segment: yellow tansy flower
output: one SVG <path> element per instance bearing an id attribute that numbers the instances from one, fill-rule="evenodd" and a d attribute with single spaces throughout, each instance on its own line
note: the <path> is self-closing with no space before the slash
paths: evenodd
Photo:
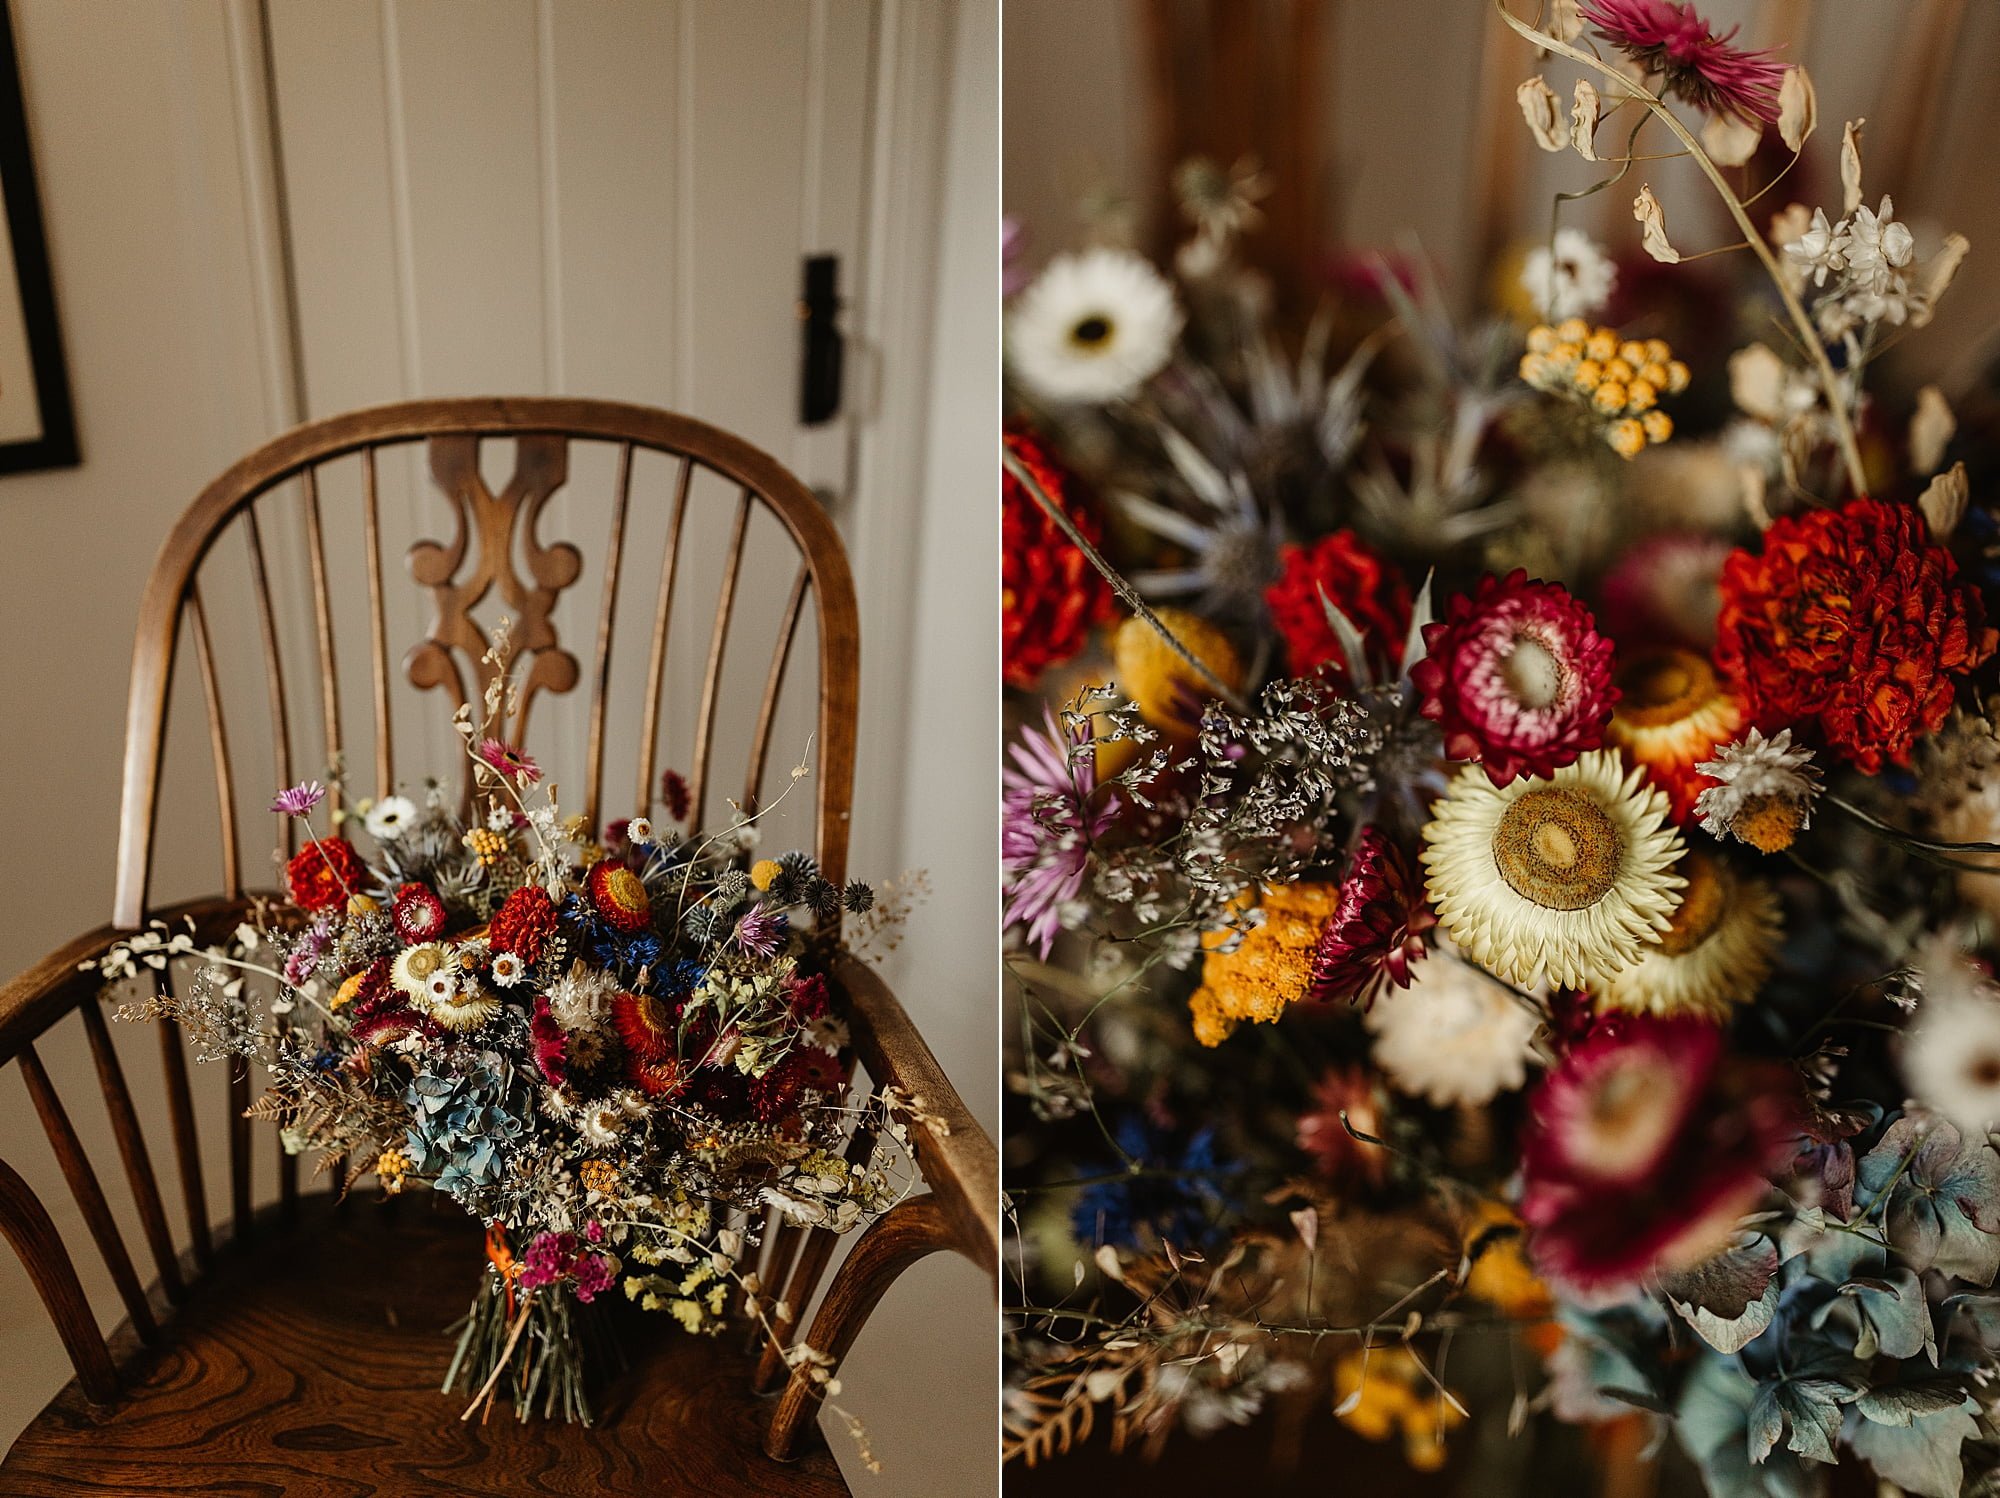
<path id="1" fill-rule="evenodd" d="M 1189 1002 L 1196 1038 L 1206 1046 L 1219 1045 L 1240 1022 L 1273 1023 L 1306 992 L 1319 933 L 1339 904 L 1339 887 L 1333 884 L 1303 883 L 1265 888 L 1260 900 L 1239 902 L 1260 905 L 1264 923 L 1243 934 L 1233 950 L 1222 950 L 1238 937 L 1231 931 L 1208 932 L 1201 985 Z"/>

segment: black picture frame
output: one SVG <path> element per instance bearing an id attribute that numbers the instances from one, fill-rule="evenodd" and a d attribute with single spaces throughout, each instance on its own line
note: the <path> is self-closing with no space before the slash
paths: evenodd
<path id="1" fill-rule="evenodd" d="M 0 200 L 13 253 L 18 289 L 41 426 L 41 436 L 17 442 L 0 442 L 0 474 L 78 465 L 81 461 L 28 131 L 10 6 L 0 0 Z"/>

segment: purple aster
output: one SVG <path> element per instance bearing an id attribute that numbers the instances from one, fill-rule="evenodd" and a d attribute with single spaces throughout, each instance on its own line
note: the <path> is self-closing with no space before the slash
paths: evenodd
<path id="1" fill-rule="evenodd" d="M 1087 722 L 1066 729 L 1045 709 L 1046 732 L 1027 725 L 1011 749 L 1012 764 L 1003 769 L 1002 867 L 1010 877 L 1004 922 L 1026 926 L 1028 939 L 1046 959 L 1061 927 L 1063 907 L 1079 897 L 1088 867 L 1092 844 L 1113 824 L 1121 808 L 1115 792 L 1091 806 L 1099 788 Z"/>
<path id="2" fill-rule="evenodd" d="M 303 817 L 320 804 L 327 792 L 317 780 L 309 780 L 280 791 L 271 805 L 271 810 L 285 815 Z"/>
<path id="3" fill-rule="evenodd" d="M 735 931 L 735 940 L 739 949 L 764 958 L 772 957 L 782 948 L 788 936 L 788 920 L 784 914 L 759 904 L 739 918 Z"/>

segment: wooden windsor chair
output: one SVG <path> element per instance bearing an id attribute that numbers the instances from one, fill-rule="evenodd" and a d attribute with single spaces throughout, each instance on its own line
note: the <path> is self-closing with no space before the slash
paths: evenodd
<path id="1" fill-rule="evenodd" d="M 746 801 L 760 797 L 776 702 L 808 598 L 818 634 L 814 851 L 829 879 L 845 877 L 857 703 L 857 614 L 844 549 L 819 503 L 790 472 L 740 439 L 682 415 L 595 400 L 429 399 L 310 422 L 248 455 L 209 486 L 172 530 L 143 595 L 130 691 L 114 916 L 0 988 L 0 1065 L 17 1062 L 54 1154 L 127 1315 L 108 1338 L 100 1333 L 71 1255 L 43 1204 L 15 1169 L 0 1160 L 0 1228 L 22 1260 L 66 1347 L 76 1376 L 18 1439 L 0 1470 L 4 1495 L 110 1492 L 839 1494 L 847 1491 L 817 1428 L 815 1392 L 777 1351 L 661 1328 L 613 1385 L 596 1426 L 466 1420 L 436 1386 L 449 1345 L 442 1332 L 469 1294 L 479 1261 L 480 1226 L 453 1206 L 302 1189 L 296 1158 L 278 1151 L 275 1199 L 258 1209 L 252 1191 L 251 1077 L 237 1067 L 227 1080 L 227 1217 L 214 1222 L 184 1038 L 159 1025 L 169 1139 L 187 1231 L 183 1253 L 170 1226 L 150 1136 L 100 1004 L 100 979 L 77 966 L 154 918 L 193 923 L 200 943 L 229 932 L 247 909 L 231 733 L 218 678 L 214 600 L 203 589 L 225 531 L 242 534 L 252 584 L 277 783 L 293 780 L 296 728 L 271 581 L 275 509 L 300 538 L 312 589 L 311 646 L 322 747 L 336 764 L 345 750 L 322 497 L 338 464 L 358 465 L 378 786 L 395 785 L 378 454 L 419 444 L 457 525 L 453 542 L 411 547 L 410 572 L 432 595 L 435 623 L 407 656 L 408 682 L 459 702 L 478 695 L 487 640 L 471 609 L 494 592 L 515 619 L 525 698 L 515 740 L 542 693 L 570 691 L 582 675 L 556 637 L 554 603 L 583 570 L 575 547 L 540 540 L 537 520 L 568 478 L 571 450 L 598 443 L 616 455 L 609 538 L 590 674 L 585 813 L 600 815 L 612 649 L 637 455 L 661 454 L 673 476 L 666 546 L 652 619 L 636 772 L 642 805 L 654 778 L 670 613 L 685 540 L 715 510 L 730 526 L 695 722 L 690 788 L 697 827 L 711 782 L 721 674 L 750 519 L 758 506 L 775 516 L 798 556 L 750 741 Z M 808 1315 L 837 1246 L 832 1233 L 775 1225 L 764 1234 L 760 1278 L 797 1311 L 785 1333 L 838 1360 L 898 1273 L 933 1250 L 952 1249 L 997 1272 L 995 1153 L 889 989 L 860 961 L 843 960 L 835 980 L 861 1073 L 924 1099 L 912 1146 L 929 1191 L 909 1197 L 861 1234 Z M 151 900 L 171 683 L 191 656 L 206 709 L 224 870 L 219 895 L 159 908 Z M 73 1014 L 84 1033 L 155 1281 L 147 1286 L 37 1043 Z M 515 473 L 496 493 L 481 474 L 482 441 L 513 440 Z M 734 498 L 718 505 L 693 492 L 697 475 Z"/>

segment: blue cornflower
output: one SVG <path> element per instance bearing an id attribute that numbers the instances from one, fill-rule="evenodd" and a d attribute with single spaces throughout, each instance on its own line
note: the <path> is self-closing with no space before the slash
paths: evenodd
<path id="1" fill-rule="evenodd" d="M 1145 1233 L 1180 1246 L 1197 1246 L 1213 1237 L 1216 1223 L 1230 1203 L 1221 1183 L 1237 1169 L 1218 1162 L 1213 1128 L 1198 1129 L 1177 1151 L 1165 1134 L 1135 1115 L 1122 1121 L 1114 1134 L 1119 1147 L 1138 1173 L 1100 1182 L 1084 1190 L 1072 1211 L 1072 1230 L 1086 1242 L 1136 1248 Z"/>

